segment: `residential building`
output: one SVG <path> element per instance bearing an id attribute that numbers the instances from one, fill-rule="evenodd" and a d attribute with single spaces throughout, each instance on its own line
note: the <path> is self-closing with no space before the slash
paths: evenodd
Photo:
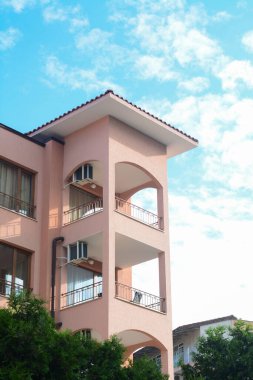
<path id="1" fill-rule="evenodd" d="M 228 327 L 232 327 L 238 319 L 235 316 L 231 315 L 223 317 L 194 323 L 181 326 L 173 330 L 173 357 L 174 373 L 175 375 L 174 380 L 183 380 L 183 377 L 180 365 L 180 361 L 181 363 L 193 365 L 192 353 L 196 352 L 196 348 L 197 342 L 199 337 L 204 336 L 208 328 L 214 328 L 220 326 Z M 156 362 L 159 367 L 161 367 L 161 358 L 160 351 L 155 347 L 147 346 L 135 352 L 133 356 L 135 361 L 144 356 L 146 356 L 152 359 Z M 245 322 L 253 324 L 252 322 L 246 321 Z"/>
<path id="2" fill-rule="evenodd" d="M 32 288 L 34 293 L 45 300 L 58 326 L 102 340 L 116 334 L 127 348 L 126 359 L 138 348 L 145 346 L 155 346 L 160 350 L 162 370 L 173 378 L 173 353 L 171 319 L 170 274 L 168 215 L 167 159 L 196 147 L 197 140 L 174 128 L 108 90 L 107 92 L 24 135 L 0 124 L 0 302 L 4 307 L 11 291 L 19 291 L 24 288 Z M 156 258 L 159 263 L 159 294 L 154 295 L 132 287 L 132 267 Z M 139 191 L 148 188 L 154 188 L 157 195 L 156 214 L 131 202 L 131 197 Z"/>
<path id="3" fill-rule="evenodd" d="M 181 326 L 173 330 L 173 346 L 174 362 L 175 380 L 183 380 L 183 378 L 179 364 L 180 361 L 182 360 L 184 364 L 193 364 L 192 357 L 192 353 L 196 351 L 196 346 L 198 338 L 204 335 L 209 328 L 214 328 L 219 326 L 230 327 L 234 325 L 237 320 L 235 316 L 231 315 L 220 318 L 213 319 L 205 321 L 194 323 Z"/>

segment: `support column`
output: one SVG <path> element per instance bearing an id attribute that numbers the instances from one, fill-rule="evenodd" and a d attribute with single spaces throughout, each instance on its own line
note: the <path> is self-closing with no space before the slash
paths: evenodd
<path id="1" fill-rule="evenodd" d="M 161 350 L 161 369 L 162 373 L 167 374 L 169 373 L 170 379 L 171 379 L 175 378 L 173 377 L 173 373 L 170 373 L 169 370 L 169 355 L 167 350 Z"/>
<path id="2" fill-rule="evenodd" d="M 164 228 L 164 221 L 165 215 L 164 210 L 163 189 L 164 188 L 160 187 L 157 190 L 157 213 L 160 220 L 159 228 L 163 230 Z"/>
<path id="3" fill-rule="evenodd" d="M 103 285 L 103 300 L 106 311 L 107 324 L 107 330 L 105 338 L 109 338 L 111 334 L 110 327 L 110 318 L 113 318 L 112 306 L 115 295 L 115 237 L 114 218 L 113 218 L 115 207 L 115 166 L 113 162 L 110 162 L 109 155 L 109 147 L 105 161 L 104 159 L 103 180 L 104 185 L 103 190 L 103 201 L 104 207 L 103 214 L 104 218 L 103 227 L 103 263 L 102 267 Z"/>

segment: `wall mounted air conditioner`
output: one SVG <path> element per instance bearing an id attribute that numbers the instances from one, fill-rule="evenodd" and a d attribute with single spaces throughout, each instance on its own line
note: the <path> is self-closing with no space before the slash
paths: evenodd
<path id="1" fill-rule="evenodd" d="M 71 262 L 76 263 L 87 260 L 88 258 L 88 256 L 87 243 L 83 241 L 77 241 L 76 243 L 68 245 L 67 248 L 67 262 Z"/>
<path id="2" fill-rule="evenodd" d="M 93 180 L 93 168 L 91 164 L 86 164 L 81 166 L 73 173 L 72 178 L 72 182 L 82 182 L 89 181 Z"/>

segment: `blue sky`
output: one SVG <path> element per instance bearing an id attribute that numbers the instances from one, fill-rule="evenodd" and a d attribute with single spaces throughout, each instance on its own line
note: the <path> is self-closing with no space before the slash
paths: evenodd
<path id="1" fill-rule="evenodd" d="M 253 312 L 251 301 L 253 292 L 252 259 L 253 204 L 252 200 L 253 178 L 253 98 L 253 2 L 244 0 L 197 1 L 183 0 L 101 0 L 85 1 L 33 0 L 0 0 L 0 122 L 23 132 L 27 132 L 110 88 L 116 92 L 199 140 L 199 148 L 175 158 L 168 164 L 169 182 L 173 322 L 174 326 L 232 314 L 245 319 L 253 320 Z M 147 266 L 146 273 L 136 274 L 135 283 L 152 291 L 150 283 L 151 266 Z"/>

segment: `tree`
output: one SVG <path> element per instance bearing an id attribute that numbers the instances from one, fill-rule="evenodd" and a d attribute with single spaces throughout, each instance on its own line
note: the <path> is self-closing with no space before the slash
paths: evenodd
<path id="1" fill-rule="evenodd" d="M 100 342 L 73 334 L 69 331 L 60 332 L 56 330 L 55 323 L 44 306 L 44 302 L 33 296 L 28 292 L 10 296 L 8 308 L 0 309 L 0 380 L 144 380 L 167 380 L 166 376 L 162 375 L 154 363 L 147 359 L 134 363 L 130 363 L 129 367 L 123 367 L 123 356 L 125 349 L 116 337 Z"/>
<path id="2" fill-rule="evenodd" d="M 127 375 L 127 380 L 167 380 L 168 376 L 161 373 L 156 364 L 155 361 L 151 360 L 147 357 L 143 357 L 131 363 L 130 364 L 129 366 L 125 368 L 125 371 Z"/>
<path id="3" fill-rule="evenodd" d="M 197 352 L 193 354 L 193 359 L 194 365 L 191 369 L 189 365 L 182 365 L 184 376 L 186 380 L 198 379 L 201 375 L 206 380 L 253 380 L 253 332 L 251 326 L 239 320 L 234 327 L 229 327 L 227 328 L 222 326 L 212 329 L 208 329 L 206 335 L 199 338 L 197 345 Z"/>

